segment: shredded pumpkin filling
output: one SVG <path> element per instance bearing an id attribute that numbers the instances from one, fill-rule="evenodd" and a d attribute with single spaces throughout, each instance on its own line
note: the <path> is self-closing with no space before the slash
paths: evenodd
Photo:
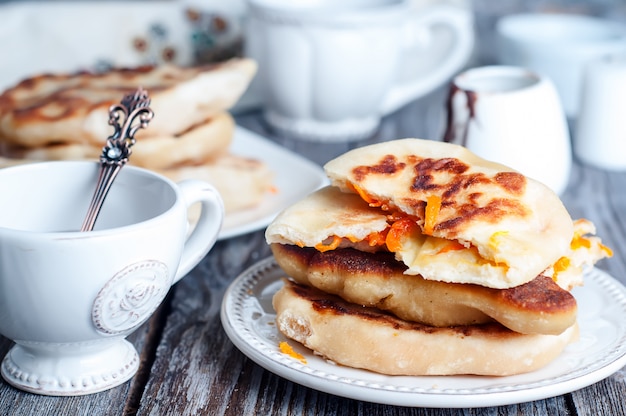
<path id="1" fill-rule="evenodd" d="M 393 252 L 397 252 L 401 250 L 402 246 L 401 244 L 403 236 L 411 233 L 415 231 L 418 227 L 417 223 L 413 220 L 409 218 L 403 218 L 392 223 L 391 227 L 390 227 L 385 240 L 386 245 L 389 251 Z"/>
<path id="2" fill-rule="evenodd" d="M 389 228 L 386 229 L 380 232 L 375 232 L 368 235 L 366 239 L 370 247 L 374 247 L 381 246 L 386 243 L 386 239 L 388 234 Z"/>
<path id="3" fill-rule="evenodd" d="M 372 197 L 365 191 L 357 185 L 352 183 L 348 183 L 349 187 L 355 191 L 360 197 L 372 207 L 379 207 L 383 204 L 379 201 L 378 201 Z"/>
<path id="4" fill-rule="evenodd" d="M 371 247 L 385 247 L 388 251 L 396 253 L 402 250 L 402 243 L 408 235 L 420 233 L 426 235 L 432 235 L 437 222 L 442 204 L 441 196 L 429 195 L 426 201 L 424 225 L 420 230 L 417 220 L 400 211 L 392 210 L 387 216 L 388 227 L 381 231 L 372 232 L 365 238 L 360 240 L 352 235 L 341 237 L 335 235 L 315 245 L 316 249 L 321 252 L 333 250 L 339 247 L 344 239 L 354 243 L 364 241 Z M 370 207 L 379 208 L 385 211 L 390 210 L 390 206 L 372 196 L 356 184 L 348 182 L 347 186 L 362 198 Z M 449 240 L 449 244 L 440 249 L 438 253 L 444 253 L 452 251 L 467 249 L 468 247 L 455 240 Z"/>
<path id="5" fill-rule="evenodd" d="M 427 235 L 432 235 L 434 230 L 441 207 L 442 202 L 441 197 L 435 195 L 431 195 L 427 197 L 425 212 L 425 218 L 424 222 L 423 233 Z"/>
<path id="6" fill-rule="evenodd" d="M 552 278 L 555 282 L 557 280 L 558 274 L 568 269 L 571 263 L 569 258 L 565 257 L 561 257 L 553 266 L 554 273 L 553 274 Z"/>
<path id="7" fill-rule="evenodd" d="M 324 242 L 316 244 L 315 247 L 318 251 L 323 252 L 324 252 L 336 249 L 338 247 L 342 240 L 342 238 L 337 236 L 332 236 L 332 240 L 329 244 L 325 244 Z"/>
<path id="8" fill-rule="evenodd" d="M 586 248 L 590 248 L 591 244 L 590 240 L 579 235 L 575 235 L 571 242 L 570 247 L 574 250 L 575 250 L 582 247 Z"/>
<path id="9" fill-rule="evenodd" d="M 490 236 L 489 243 L 490 248 L 495 249 L 493 250 L 497 249 L 501 241 L 501 237 L 508 235 L 510 233 L 507 231 L 499 231 L 494 233 Z"/>
<path id="10" fill-rule="evenodd" d="M 282 353 L 287 355 L 293 358 L 298 360 L 304 364 L 307 364 L 307 361 L 305 357 L 301 354 L 295 351 L 291 345 L 284 341 L 279 342 L 279 348 Z"/>
<path id="11" fill-rule="evenodd" d="M 466 249 L 466 247 L 457 241 L 451 241 L 447 244 L 436 253 L 438 254 L 442 254 L 453 251 Z"/>

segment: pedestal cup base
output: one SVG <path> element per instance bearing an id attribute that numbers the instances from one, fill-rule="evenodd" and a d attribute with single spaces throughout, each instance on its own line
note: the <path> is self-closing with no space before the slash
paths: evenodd
<path id="1" fill-rule="evenodd" d="M 126 340 L 120 339 L 102 349 L 95 350 L 91 347 L 84 352 L 77 351 L 65 352 L 59 346 L 59 352 L 47 350 L 39 350 L 30 346 L 14 345 L 3 359 L 1 367 L 1 375 L 8 383 L 19 389 L 40 395 L 61 396 L 73 396 L 90 394 L 100 392 L 121 385 L 132 377 L 137 371 L 139 364 L 139 357 L 133 345 Z"/>

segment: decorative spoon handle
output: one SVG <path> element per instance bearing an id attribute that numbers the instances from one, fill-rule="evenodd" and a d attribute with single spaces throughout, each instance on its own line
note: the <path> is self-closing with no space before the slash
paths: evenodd
<path id="1" fill-rule="evenodd" d="M 97 184 L 85 219 L 80 231 L 89 231 L 93 230 L 96 220 L 111 186 L 120 170 L 127 162 L 131 153 L 131 148 L 135 143 L 134 135 L 141 128 L 146 128 L 154 115 L 153 111 L 149 108 L 150 100 L 147 92 L 140 87 L 136 92 L 125 95 L 120 104 L 112 105 L 109 110 L 109 125 L 113 126 L 115 131 L 108 139 L 100 157 L 100 169 Z M 120 125 L 121 114 L 124 116 L 124 124 Z M 134 123 L 137 118 L 138 122 Z"/>

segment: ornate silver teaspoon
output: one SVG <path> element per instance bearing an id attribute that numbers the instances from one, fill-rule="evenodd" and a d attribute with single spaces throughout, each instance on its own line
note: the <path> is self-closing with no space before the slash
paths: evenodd
<path id="1" fill-rule="evenodd" d="M 140 88 L 135 92 L 124 96 L 120 104 L 112 105 L 109 109 L 109 120 L 108 124 L 114 126 L 114 133 L 108 139 L 100 157 L 100 169 L 97 184 L 85 219 L 80 231 L 92 231 L 105 199 L 118 173 L 127 162 L 131 152 L 131 148 L 135 143 L 134 135 L 141 128 L 146 128 L 154 115 L 153 111 L 149 108 L 150 100 L 147 91 Z M 120 117 L 124 116 L 123 125 L 120 125 Z"/>

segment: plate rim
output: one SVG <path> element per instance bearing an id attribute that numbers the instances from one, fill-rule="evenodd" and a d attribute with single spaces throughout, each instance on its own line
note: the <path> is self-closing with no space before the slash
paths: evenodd
<path id="1" fill-rule="evenodd" d="M 230 313 L 235 304 L 236 297 L 251 296 L 251 289 L 258 285 L 268 273 L 280 273 L 280 269 L 273 257 L 271 256 L 257 262 L 245 270 L 230 284 L 225 293 L 221 307 L 220 315 L 223 327 L 228 337 L 241 352 L 266 370 L 300 385 L 338 396 L 375 403 L 413 407 L 454 408 L 485 407 L 507 405 L 544 399 L 568 393 L 588 386 L 608 377 L 626 365 L 626 346 L 622 342 L 621 347 L 581 367 L 576 366 L 561 375 L 553 376 L 531 382 L 526 382 L 506 388 L 456 389 L 442 389 L 436 392 L 429 389 L 410 387 L 399 388 L 395 386 L 353 380 L 337 374 L 330 374 L 313 369 L 285 355 L 273 357 L 251 344 L 242 335 L 235 322 L 236 316 Z M 586 272 L 586 279 L 590 279 L 606 294 L 609 290 L 618 291 L 613 295 L 621 298 L 622 302 L 626 302 L 626 289 L 623 284 L 606 272 L 596 267 Z M 245 327 L 248 336 L 258 340 L 251 327 Z M 623 330 L 616 342 L 626 340 L 626 330 Z M 352 371 L 370 373 L 370 371 L 340 367 Z M 373 376 L 394 377 L 371 373 Z M 239 310 L 243 312 L 243 305 L 239 305 Z M 560 381 L 555 381 L 562 377 L 567 377 Z M 432 376 L 420 376 L 425 379 Z M 343 388 L 336 389 L 337 384 Z M 274 277 L 274 284 L 278 278 Z"/>

